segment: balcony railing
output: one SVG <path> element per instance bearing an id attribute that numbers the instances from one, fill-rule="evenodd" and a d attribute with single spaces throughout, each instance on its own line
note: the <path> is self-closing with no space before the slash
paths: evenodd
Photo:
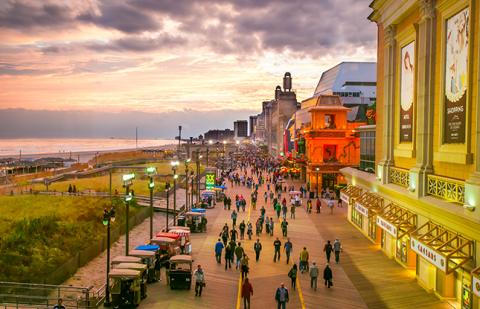
<path id="1" fill-rule="evenodd" d="M 394 167 L 390 167 L 389 170 L 389 182 L 392 183 L 396 184 L 403 187 L 408 188 L 409 186 L 409 172 L 408 170 Z"/>
<path id="2" fill-rule="evenodd" d="M 458 203 L 463 205 L 464 203 L 465 183 L 462 181 L 434 175 L 428 175 L 427 178 L 428 183 L 427 190 L 427 194 L 441 198 L 450 202 Z"/>

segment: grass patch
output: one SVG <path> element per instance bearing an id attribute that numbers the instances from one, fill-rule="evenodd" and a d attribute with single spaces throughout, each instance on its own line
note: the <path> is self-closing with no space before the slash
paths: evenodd
<path id="1" fill-rule="evenodd" d="M 0 196 L 0 281 L 7 281 L 41 283 L 51 273 L 64 263 L 91 244 L 103 238 L 106 234 L 106 229 L 102 222 L 103 209 L 110 206 L 110 200 L 90 197 L 28 196 Z M 117 199 L 113 201 L 116 212 L 116 218 L 115 225 L 125 223 L 125 208 L 121 200 Z M 140 211 L 139 207 L 132 206 L 129 214 L 133 216 Z"/>

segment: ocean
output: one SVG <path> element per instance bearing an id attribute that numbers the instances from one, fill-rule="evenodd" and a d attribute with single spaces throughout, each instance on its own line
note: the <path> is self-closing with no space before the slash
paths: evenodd
<path id="1" fill-rule="evenodd" d="M 114 138 L 108 139 L 89 139 L 77 138 L 73 139 L 37 138 L 29 139 L 0 139 L 0 156 L 19 156 L 21 151 L 21 155 L 44 154 L 58 154 L 64 156 L 70 152 L 74 153 L 79 152 L 105 151 L 127 149 L 136 149 L 136 139 L 118 139 Z M 151 147 L 158 147 L 171 144 L 175 144 L 175 140 L 154 140 L 138 139 L 138 148 Z"/>

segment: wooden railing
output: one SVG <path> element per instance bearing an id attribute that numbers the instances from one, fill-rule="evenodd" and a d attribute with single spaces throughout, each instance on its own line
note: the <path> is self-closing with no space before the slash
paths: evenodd
<path id="1" fill-rule="evenodd" d="M 427 194 L 446 200 L 450 202 L 458 203 L 463 205 L 464 203 L 465 183 L 462 181 L 444 177 L 433 175 L 427 175 Z"/>
<path id="2" fill-rule="evenodd" d="M 390 167 L 389 170 L 389 182 L 392 183 L 396 184 L 403 187 L 408 188 L 409 186 L 409 172 L 408 170 L 395 167 Z"/>

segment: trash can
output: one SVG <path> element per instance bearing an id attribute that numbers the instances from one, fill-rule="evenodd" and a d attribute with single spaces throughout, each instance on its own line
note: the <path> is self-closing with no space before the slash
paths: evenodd
<path id="1" fill-rule="evenodd" d="M 185 216 L 182 215 L 177 217 L 177 222 L 178 226 L 185 226 L 186 221 Z"/>

